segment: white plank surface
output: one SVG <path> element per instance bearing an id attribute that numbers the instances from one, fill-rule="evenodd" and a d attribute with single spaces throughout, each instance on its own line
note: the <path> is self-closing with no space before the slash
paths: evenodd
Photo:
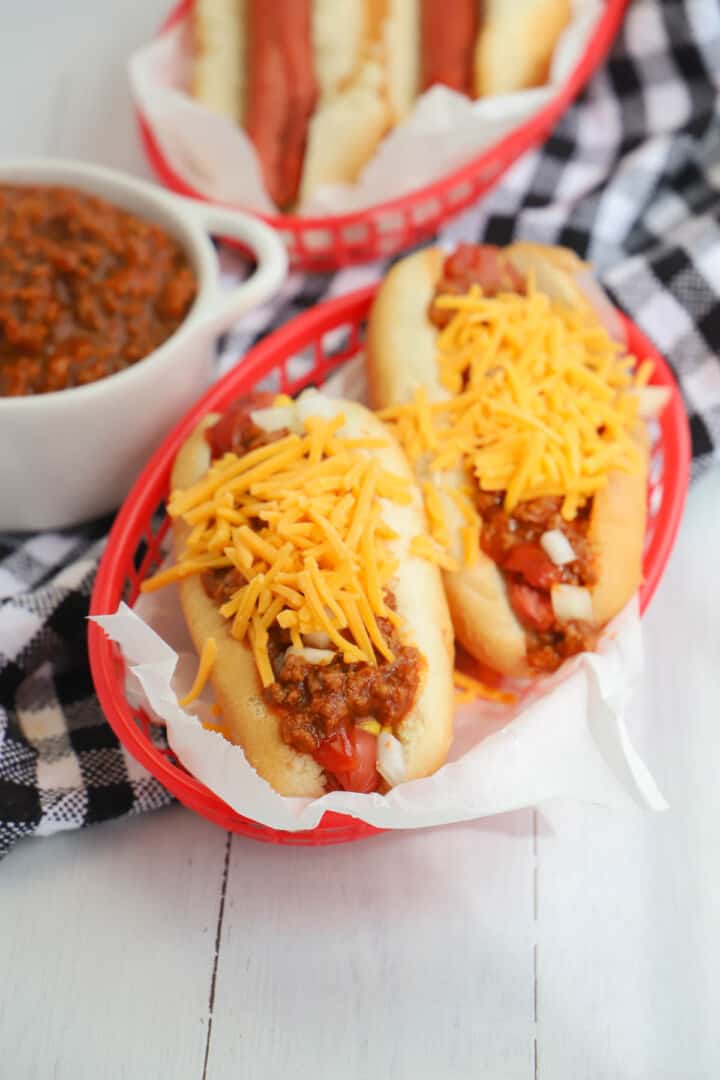
<path id="1" fill-rule="evenodd" d="M 143 818 L 99 826 L 80 835 L 67 835 L 22 842 L 2 867 L 0 890 L 0 1017 L 1 1077 L 94 1080 L 100 1075 L 110 1078 L 201 1077 L 206 1052 L 209 999 L 226 843 L 224 832 L 175 806 Z"/>
<path id="2" fill-rule="evenodd" d="M 533 976 L 534 957 L 532 812 L 525 812 L 447 830 L 384 837 L 335 849 L 281 851 L 234 837 L 231 853 L 227 911 L 223 928 L 208 1075 L 211 1080 L 314 1076 L 315 1080 L 383 1075 L 414 1078 L 475 1077 L 481 1061 L 486 1075 L 511 1080 L 530 1080 L 534 1059 Z"/>
<path id="3" fill-rule="evenodd" d="M 720 1014 L 720 983 L 716 972 L 720 955 L 720 876 L 718 752 L 720 744 L 720 475 L 717 469 L 697 482 L 691 493 L 684 525 L 663 581 L 645 619 L 647 676 L 633 708 L 631 728 L 636 746 L 650 766 L 672 808 L 662 816 L 610 814 L 597 808 L 557 807 L 543 812 L 547 827 L 539 836 L 539 1076 L 582 1077 L 591 1080 L 709 1080 L 720 1075 L 720 1044 L 716 1019 Z"/>
<path id="4" fill-rule="evenodd" d="M 645 622 L 649 673 L 630 717 L 633 736 L 672 804 L 664 817 L 613 815 L 595 808 L 560 805 L 471 825 L 320 850 L 266 847 L 225 834 L 180 808 L 71 835 L 22 843 L 0 868 L 0 1073 L 25 1080 L 107 1078 L 279 1078 L 483 1078 L 502 1080 L 713 1080 L 720 1075 L 718 963 L 720 952 L 717 760 L 720 747 L 720 470 L 693 489 L 679 545 Z M 127 55 L 164 17 L 167 0 L 37 0 L 23 4 L 0 0 L 0 153 L 78 156 L 147 175 L 135 133 L 124 69 Z"/>

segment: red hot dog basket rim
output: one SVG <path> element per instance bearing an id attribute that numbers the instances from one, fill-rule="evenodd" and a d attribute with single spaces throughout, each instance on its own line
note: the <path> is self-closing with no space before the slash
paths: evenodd
<path id="1" fill-rule="evenodd" d="M 330 373 L 362 351 L 364 325 L 377 285 L 322 304 L 294 320 L 265 339 L 217 383 L 212 386 L 165 439 L 141 473 L 115 520 L 99 567 L 91 599 L 91 615 L 115 612 L 122 598 L 132 605 L 142 581 L 161 560 L 160 546 L 170 523 L 163 510 L 172 464 L 182 443 L 205 413 L 225 408 L 234 398 L 252 391 L 260 382 L 272 381 L 277 392 L 296 394 L 307 385 L 321 385 Z M 90 663 L 96 691 L 107 720 L 128 751 L 185 805 L 224 828 L 266 842 L 300 845 L 321 845 L 355 840 L 382 831 L 348 816 L 327 812 L 315 828 L 297 833 L 270 828 L 239 815 L 175 761 L 171 751 L 155 744 L 147 717 L 131 708 L 125 697 L 124 665 L 117 649 L 96 623 L 88 624 Z M 623 317 L 630 352 L 656 363 L 651 383 L 670 388 L 671 396 L 659 422 L 659 436 L 653 448 L 648 491 L 648 525 L 640 606 L 644 612 L 655 590 L 670 553 L 681 518 L 689 479 L 690 441 L 686 414 L 674 376 L 655 348 L 629 320 Z M 290 362 L 305 364 L 302 373 L 289 373 Z"/>
<path id="2" fill-rule="evenodd" d="M 335 216 L 309 217 L 248 211 L 278 230 L 285 241 L 293 268 L 319 271 L 391 256 L 433 234 L 448 219 L 470 205 L 497 184 L 503 174 L 521 154 L 542 141 L 606 56 L 619 29 L 629 0 L 606 0 L 604 9 L 582 55 L 567 80 L 544 106 L 498 142 L 468 162 L 439 179 L 405 195 L 362 210 Z M 192 187 L 173 169 L 145 116 L 138 110 L 140 136 L 149 163 L 159 181 L 177 193 L 203 201 L 214 201 Z M 162 35 L 188 16 L 197 0 L 180 0 L 159 30 Z"/>

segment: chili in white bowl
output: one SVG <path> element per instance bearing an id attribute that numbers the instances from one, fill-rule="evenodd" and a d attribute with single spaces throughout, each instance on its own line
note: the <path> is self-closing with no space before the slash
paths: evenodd
<path id="1" fill-rule="evenodd" d="M 283 282 L 288 262 L 282 240 L 265 224 L 240 212 L 211 206 L 172 195 L 151 184 L 102 167 L 48 159 L 0 162 L 0 192 L 51 190 L 61 211 L 64 199 L 74 212 L 59 216 L 55 236 L 50 225 L 43 240 L 47 261 L 38 260 L 20 309 L 15 298 L 14 325 L 0 305 L 0 359 L 11 355 L 14 363 L 0 375 L 0 530 L 31 530 L 66 527 L 116 509 L 154 447 L 210 382 L 216 338 L 250 308 L 267 299 Z M 111 310 L 114 302 L 105 280 L 85 289 L 86 282 L 106 262 L 117 287 L 130 251 L 135 251 L 147 279 L 135 282 L 144 305 L 123 323 Z M 257 260 L 257 270 L 234 290 L 220 291 L 218 259 L 210 235 L 232 236 L 249 249 Z M 136 339 L 134 353 L 150 350 L 145 356 L 133 356 L 133 346 L 121 338 L 138 332 L 137 322 L 155 312 L 175 308 L 164 328 L 150 326 Z M 124 232 L 116 228 L 102 236 L 102 214 L 126 214 Z M 47 287 L 48 276 L 62 266 L 64 246 L 69 265 L 57 293 Z M 0 250 L 8 245 L 10 213 L 3 215 L 0 193 Z M 162 279 L 154 273 L 172 250 L 176 272 Z M 94 206 L 100 214 L 94 239 L 87 214 L 84 219 L 79 207 Z M 71 292 L 71 301 L 59 316 L 57 306 Z M 83 284 L 77 291 L 78 258 L 89 263 L 78 268 Z M 25 331 L 25 348 L 14 348 Z M 66 323 L 69 315 L 87 326 Z M 184 295 L 167 298 L 175 287 Z M 125 281 L 125 303 L 132 306 Z M 80 237 L 67 234 L 80 226 Z M 136 244 L 133 250 L 132 229 L 137 230 Z M 87 335 L 78 343 L 78 330 Z M 43 221 L 42 205 L 35 208 Z"/>

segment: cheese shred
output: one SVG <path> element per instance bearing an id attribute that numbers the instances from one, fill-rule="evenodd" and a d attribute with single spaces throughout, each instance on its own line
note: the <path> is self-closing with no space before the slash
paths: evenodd
<path id="1" fill-rule="evenodd" d="M 180 699 L 178 703 L 183 708 L 195 701 L 202 692 L 210 676 L 217 657 L 217 643 L 215 637 L 209 637 L 204 643 L 195 679 L 191 688 L 187 695 Z"/>
<path id="2" fill-rule="evenodd" d="M 228 621 L 231 636 L 249 645 L 264 687 L 276 680 L 268 649 L 269 631 L 275 624 L 287 631 L 295 648 L 303 647 L 303 635 L 323 633 L 346 662 L 378 663 L 378 655 L 392 662 L 394 657 L 377 622 L 380 618 L 400 625 L 400 616 L 385 603 L 400 562 L 392 544 L 399 537 L 382 519 L 386 503 L 408 504 L 413 498 L 411 480 L 384 471 L 372 451 L 388 444 L 386 440 L 343 437 L 344 416 L 328 418 L 307 417 L 304 434 L 282 437 L 243 456 L 226 452 L 194 486 L 170 494 L 169 516 L 187 526 L 186 546 L 173 566 L 143 583 L 142 591 L 150 591 L 193 574 L 222 573 L 223 596 L 219 611 Z M 189 703 L 201 692 L 217 655 L 215 639 L 207 639 L 194 686 L 182 703 Z"/>
<path id="3" fill-rule="evenodd" d="M 456 669 L 453 676 L 456 689 L 456 705 L 464 704 L 472 702 L 478 698 L 503 704 L 514 704 L 517 700 L 517 695 L 512 692 L 502 690 L 488 686 L 484 683 Z"/>
<path id="4" fill-rule="evenodd" d="M 475 562 L 481 520 L 473 504 L 472 490 L 504 493 L 504 510 L 510 515 L 520 503 L 544 496 L 560 496 L 562 518 L 572 520 L 585 503 L 606 486 L 611 470 L 635 472 L 643 459 L 631 431 L 638 421 L 637 387 L 646 384 L 652 369 L 648 361 L 639 365 L 623 346 L 612 340 L 591 311 L 560 305 L 536 289 L 531 275 L 525 295 L 509 292 L 485 297 L 477 284 L 464 295 L 439 295 L 433 303 L 452 315 L 437 337 L 438 376 L 445 397 L 429 402 L 425 388 L 417 389 L 414 401 L 384 410 L 379 415 L 390 425 L 409 457 L 423 462 L 425 506 L 433 541 L 446 552 L 448 524 L 438 490 L 447 490 L 463 523 L 459 546 L 465 566 Z M 463 470 L 467 485 L 461 492 L 447 482 L 448 470 Z M 430 547 L 425 541 L 414 546 L 417 553 Z M 448 556 L 438 557 L 434 560 L 447 568 Z"/>

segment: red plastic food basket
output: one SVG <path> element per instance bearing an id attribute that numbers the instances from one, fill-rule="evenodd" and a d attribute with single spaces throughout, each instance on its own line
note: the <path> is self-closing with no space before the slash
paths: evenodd
<path id="1" fill-rule="evenodd" d="M 160 546 L 170 524 L 163 509 L 172 465 L 179 447 L 200 419 L 210 411 L 223 409 L 236 397 L 249 392 L 261 384 L 280 393 L 296 394 L 307 385 L 321 385 L 331 372 L 362 351 L 365 322 L 376 286 L 324 303 L 273 334 L 255 348 L 200 399 L 183 421 L 170 433 L 139 477 L 117 517 L 100 564 L 91 601 L 91 614 L 114 613 L 122 599 L 132 605 L 142 582 L 161 561 Z M 381 831 L 363 822 L 335 813 L 326 813 L 314 830 L 292 833 L 271 829 L 239 815 L 182 767 L 168 750 L 155 745 L 147 718 L 128 704 L 125 695 L 123 662 L 117 650 L 97 625 L 89 624 L 89 653 L 95 688 L 108 721 L 126 748 L 185 805 L 225 828 L 262 841 L 298 845 L 321 845 L 354 840 Z M 624 320 L 631 352 L 656 363 L 651 383 L 670 387 L 672 397 L 660 421 L 660 434 L 653 450 L 650 473 L 648 526 L 640 604 L 644 611 L 656 587 L 672 547 L 682 512 L 688 482 L 690 447 L 687 419 L 672 372 L 647 339 L 628 320 Z"/>
<path id="2" fill-rule="evenodd" d="M 278 230 L 286 241 L 293 268 L 320 271 L 390 256 L 404 250 L 436 232 L 439 226 L 492 188 L 521 154 L 541 142 L 605 57 L 620 26 L 629 0 L 606 0 L 604 10 L 582 56 L 566 82 L 543 108 L 501 140 L 466 164 L 441 179 L 405 195 L 364 210 L 330 217 L 302 217 L 291 215 L 256 215 Z M 144 116 L 138 113 L 141 137 L 150 164 L 161 183 L 178 193 L 201 200 L 207 198 L 194 189 L 173 170 Z M 168 30 L 190 13 L 196 0 L 181 0 L 161 28 L 161 33 Z"/>

